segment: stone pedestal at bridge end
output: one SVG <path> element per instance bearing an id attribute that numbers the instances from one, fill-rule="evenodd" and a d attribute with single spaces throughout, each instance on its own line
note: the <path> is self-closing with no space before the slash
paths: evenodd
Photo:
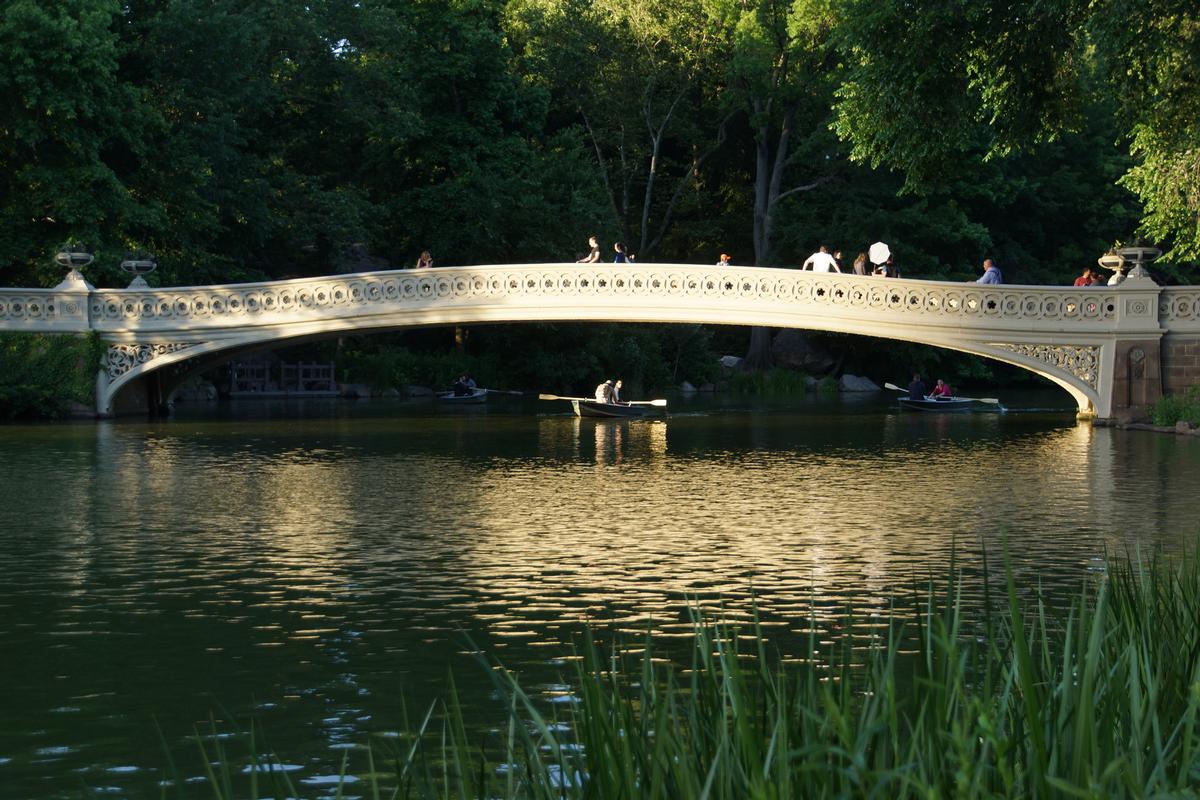
<path id="1" fill-rule="evenodd" d="M 1162 341 L 1157 339 L 1117 341 L 1114 350 L 1114 366 L 1112 384 L 1111 416 L 1116 421 L 1130 421 L 1148 416 L 1150 408 L 1162 397 L 1163 389 L 1161 358 Z"/>

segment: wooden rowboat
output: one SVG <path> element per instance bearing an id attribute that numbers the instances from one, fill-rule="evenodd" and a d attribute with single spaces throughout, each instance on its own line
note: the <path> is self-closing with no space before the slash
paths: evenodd
<path id="1" fill-rule="evenodd" d="M 627 405 L 620 403 L 608 403 L 599 401 L 582 399 L 571 399 L 572 407 L 575 414 L 580 417 L 607 418 L 641 418 L 662 416 L 665 412 L 665 407 L 650 405 Z"/>
<path id="2" fill-rule="evenodd" d="M 462 395 L 455 395 L 454 391 L 437 393 L 436 398 L 440 403 L 467 405 L 468 404 L 481 404 L 487 402 L 488 390 L 484 388 L 476 388 L 468 394 Z"/>
<path id="3" fill-rule="evenodd" d="M 927 396 L 919 400 L 904 397 L 899 399 L 900 408 L 904 410 L 946 413 L 968 411 L 976 399 L 956 398 L 936 398 Z"/>

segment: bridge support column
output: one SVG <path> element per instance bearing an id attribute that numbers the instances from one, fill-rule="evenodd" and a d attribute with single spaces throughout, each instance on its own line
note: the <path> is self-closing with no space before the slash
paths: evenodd
<path id="1" fill-rule="evenodd" d="M 1147 416 L 1150 408 L 1162 397 L 1163 389 L 1161 354 L 1161 340 L 1157 339 L 1120 340 L 1115 343 L 1111 399 L 1111 415 L 1118 419 L 1133 419 Z"/>

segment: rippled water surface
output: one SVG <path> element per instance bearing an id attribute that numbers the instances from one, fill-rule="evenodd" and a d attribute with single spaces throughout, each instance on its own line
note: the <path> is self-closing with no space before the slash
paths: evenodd
<path id="1" fill-rule="evenodd" d="M 675 403 L 667 421 L 580 421 L 553 406 L 511 401 L 455 414 L 416 404 L 317 402 L 181 410 L 173 421 L 0 428 L 0 692 L 0 797 L 78 797 L 89 787 L 112 797 L 157 797 L 169 747 L 187 777 L 203 771 L 191 734 L 210 718 L 257 723 L 301 784 L 320 796 L 347 746 L 399 729 L 403 698 L 423 709 L 452 672 L 479 725 L 501 716 L 473 646 L 523 671 L 524 681 L 552 700 L 584 621 L 638 640 L 649 626 L 665 641 L 689 633 L 688 607 L 721 607 L 734 618 L 756 608 L 783 652 L 800 657 L 814 619 L 823 641 L 881 626 L 894 596 L 947 571 L 954 551 L 969 599 L 980 601 L 983 548 L 999 560 L 1006 539 L 1022 589 L 1066 599 L 1111 551 L 1187 548 L 1197 535 L 1200 441 L 1077 425 L 1060 395 L 1026 402 L 1064 410 L 948 415 L 897 414 L 881 398 L 806 400 L 769 407 Z M 249 745 L 234 738 L 228 750 L 244 756 Z"/>

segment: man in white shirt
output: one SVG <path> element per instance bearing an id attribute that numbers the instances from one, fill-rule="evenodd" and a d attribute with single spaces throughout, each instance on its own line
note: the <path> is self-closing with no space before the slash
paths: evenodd
<path id="1" fill-rule="evenodd" d="M 806 271 L 810 269 L 815 272 L 841 272 L 835 259 L 829 254 L 827 246 L 821 245 L 818 251 L 809 256 L 803 264 L 801 269 Z"/>

